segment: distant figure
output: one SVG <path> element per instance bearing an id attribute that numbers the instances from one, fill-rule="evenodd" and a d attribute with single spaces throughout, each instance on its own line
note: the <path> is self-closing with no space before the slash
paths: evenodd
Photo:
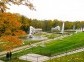
<path id="1" fill-rule="evenodd" d="M 10 59 L 10 55 L 8 51 L 6 54 L 6 59 L 9 60 Z"/>
<path id="2" fill-rule="evenodd" d="M 9 59 L 11 59 L 12 53 L 10 50 L 9 55 Z"/>
<path id="3" fill-rule="evenodd" d="M 6 55 L 6 59 L 9 60 L 11 59 L 12 53 L 11 52 L 7 52 Z"/>

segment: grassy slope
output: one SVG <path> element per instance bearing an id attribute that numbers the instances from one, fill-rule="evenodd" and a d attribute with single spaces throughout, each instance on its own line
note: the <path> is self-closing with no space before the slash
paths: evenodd
<path id="1" fill-rule="evenodd" d="M 26 51 L 33 51 L 31 52 L 36 53 L 49 56 L 51 55 L 58 54 L 56 53 L 60 54 L 59 53 L 68 51 L 76 48 L 83 47 L 84 45 L 84 33 L 79 33 L 77 34 L 76 34 L 72 36 L 65 38 L 62 40 L 56 40 L 58 41 L 55 40 L 50 43 L 47 44 L 45 48 L 44 46 L 44 48 L 39 46 L 40 47 L 33 48 L 29 50 Z"/>
<path id="2" fill-rule="evenodd" d="M 47 44 L 46 43 L 46 47 L 40 47 L 42 46 L 35 47 L 30 49 L 24 50 L 21 52 L 20 52 L 18 56 L 21 55 L 27 54 L 28 52 L 31 53 L 29 52 L 36 53 L 49 56 L 57 54 L 64 52 L 68 52 L 67 51 L 81 47 L 84 47 L 84 33 L 79 33 L 74 35 L 73 35 L 69 37 L 65 38 L 62 40 L 55 40 Z"/>
<path id="3" fill-rule="evenodd" d="M 38 46 L 40 47 L 35 47 L 31 49 L 24 50 L 18 53 L 15 53 L 13 56 L 13 57 L 17 57 L 21 56 L 25 54 L 32 53 L 36 53 L 49 56 L 57 54 L 68 51 L 74 49 L 81 47 L 84 47 L 84 33 L 77 33 L 79 34 L 75 34 L 69 37 L 67 37 L 61 40 L 54 40 L 51 42 L 47 44 L 46 43 L 46 47 L 42 47 Z"/>

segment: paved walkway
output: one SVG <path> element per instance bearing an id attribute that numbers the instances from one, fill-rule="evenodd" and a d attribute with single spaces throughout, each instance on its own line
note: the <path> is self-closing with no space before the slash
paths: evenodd
<path id="1" fill-rule="evenodd" d="M 49 59 L 49 57 L 37 54 L 35 54 L 29 53 L 31 54 L 27 54 L 19 57 L 19 59 L 28 61 L 35 62 L 41 62 L 45 61 Z"/>
<path id="2" fill-rule="evenodd" d="M 69 55 L 80 52 L 84 51 L 84 48 L 82 48 L 69 52 L 62 54 L 56 56 L 50 57 L 51 59 L 58 58 L 64 56 Z"/>

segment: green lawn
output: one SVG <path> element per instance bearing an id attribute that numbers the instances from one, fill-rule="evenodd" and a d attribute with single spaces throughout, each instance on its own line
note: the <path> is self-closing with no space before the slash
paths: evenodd
<path id="1" fill-rule="evenodd" d="M 51 56 L 65 52 L 67 52 L 71 50 L 73 50 L 77 48 L 84 47 L 84 33 L 77 33 L 79 34 L 75 34 L 73 35 L 60 40 L 54 40 L 51 42 L 47 44 L 46 45 L 45 47 L 37 46 L 39 47 L 34 47 L 34 48 L 22 51 L 23 52 L 27 51 L 25 52 L 31 52 L 44 55 L 49 56 Z"/>
<path id="2" fill-rule="evenodd" d="M 84 50 L 83 52 L 77 53 L 71 55 L 67 55 L 63 57 L 57 58 L 55 58 L 51 60 L 45 61 L 48 62 L 84 62 Z"/>
<path id="3" fill-rule="evenodd" d="M 39 47 L 34 47 L 30 49 L 25 49 L 22 51 L 18 53 L 16 53 L 12 56 L 14 57 L 18 57 L 29 53 L 35 53 L 48 56 L 52 56 L 62 53 L 67 52 L 71 50 L 73 50 L 77 48 L 84 47 L 84 32 L 80 33 L 74 34 L 71 36 L 67 37 L 63 39 L 58 40 L 54 40 L 46 44 L 45 47 L 37 46 Z"/>

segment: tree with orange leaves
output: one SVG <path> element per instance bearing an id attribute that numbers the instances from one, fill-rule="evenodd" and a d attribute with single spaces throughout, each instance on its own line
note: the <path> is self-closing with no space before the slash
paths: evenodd
<path id="1" fill-rule="evenodd" d="M 0 10 L 2 13 L 6 11 L 6 9 L 9 9 L 6 4 L 11 5 L 11 3 L 17 5 L 24 5 L 28 7 L 30 8 L 28 9 L 35 10 L 34 6 L 33 5 L 30 1 L 31 0 L 0 0 Z"/>
<path id="2" fill-rule="evenodd" d="M 3 48 L 5 50 L 10 50 L 16 47 L 21 45 L 22 44 L 22 40 L 19 39 L 18 36 L 25 35 L 26 33 L 24 31 L 20 30 L 20 28 L 22 24 L 18 21 L 18 17 L 14 14 L 8 13 L 1 13 L 0 16 L 0 35 L 1 39 L 0 37 L 1 41 L 0 42 L 4 42 L 4 45 L 3 43 L 1 48 Z"/>
<path id="3" fill-rule="evenodd" d="M 14 36 L 10 36 L 12 35 L 8 36 L 2 36 L 1 38 L 2 40 L 0 41 L 4 42 L 3 46 L 2 44 L 3 50 L 9 51 L 14 48 L 18 46 L 22 45 L 22 39 L 21 41 L 18 37 Z"/>
<path id="4" fill-rule="evenodd" d="M 18 21 L 18 17 L 14 14 L 8 13 L 1 13 L 0 16 L 0 34 L 1 32 L 0 36 L 5 35 L 15 35 L 15 32 L 18 32 L 19 29 L 21 33 L 21 31 L 20 28 L 22 24 Z"/>

